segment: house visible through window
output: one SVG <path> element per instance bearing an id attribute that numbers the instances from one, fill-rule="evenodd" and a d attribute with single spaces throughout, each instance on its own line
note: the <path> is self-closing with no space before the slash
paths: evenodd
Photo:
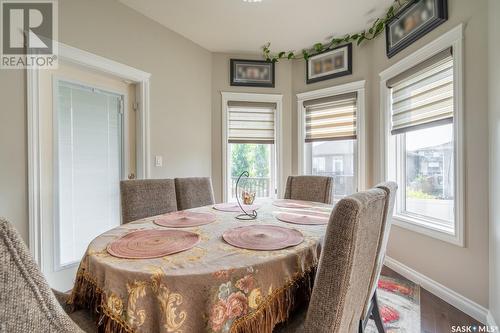
<path id="1" fill-rule="evenodd" d="M 227 162 L 227 178 L 226 183 L 228 187 L 227 191 L 229 200 L 236 200 L 236 182 L 240 174 L 244 171 L 248 171 L 250 176 L 241 183 L 243 189 L 256 193 L 256 197 L 274 197 L 276 192 L 276 163 L 275 140 L 275 115 L 276 105 L 272 103 L 242 102 L 228 102 L 228 130 L 227 151 L 228 155 Z"/>
<path id="2" fill-rule="evenodd" d="M 454 215 L 453 211 L 454 201 L 453 135 L 452 124 L 447 124 L 409 132 L 405 134 L 406 176 L 406 183 L 405 208 L 406 212 L 432 218 L 443 222 L 453 228 Z"/>
<path id="3" fill-rule="evenodd" d="M 313 175 L 330 176 L 334 178 L 334 197 L 339 198 L 355 192 L 357 187 L 357 93 L 348 93 L 340 95 L 304 101 L 305 114 L 304 173 Z"/>
<path id="4" fill-rule="evenodd" d="M 453 123 L 454 119 L 454 92 L 453 59 L 451 48 L 443 51 L 386 82 L 390 92 L 391 122 L 391 139 L 393 148 L 391 158 L 392 164 L 390 177 L 398 181 L 400 193 L 397 204 L 396 215 L 412 223 L 451 234 L 455 233 L 455 163 L 454 158 L 455 152 Z"/>

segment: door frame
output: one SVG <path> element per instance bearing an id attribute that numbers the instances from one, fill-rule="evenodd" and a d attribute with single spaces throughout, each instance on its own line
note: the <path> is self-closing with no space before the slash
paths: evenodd
<path id="1" fill-rule="evenodd" d="M 137 178 L 144 179 L 150 178 L 150 128 L 149 124 L 150 94 L 150 80 L 151 74 L 143 71 L 65 44 L 54 41 L 58 46 L 58 59 L 79 66 L 102 73 L 113 75 L 136 84 L 137 119 L 136 124 L 136 144 Z M 43 269 L 42 258 L 42 212 L 41 163 L 41 131 L 39 97 L 39 69 L 35 67 L 26 70 L 27 90 L 27 129 L 28 183 L 29 249 L 38 265 Z"/>

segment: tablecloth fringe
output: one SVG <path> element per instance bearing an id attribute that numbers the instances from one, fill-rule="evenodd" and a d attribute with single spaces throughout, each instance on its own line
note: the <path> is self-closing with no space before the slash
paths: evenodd
<path id="1" fill-rule="evenodd" d="M 231 327 L 230 333 L 272 333 L 274 327 L 278 324 L 287 320 L 297 305 L 298 301 L 303 300 L 308 300 L 311 295 L 317 266 L 315 265 L 300 273 L 295 273 L 283 287 L 276 289 L 261 302 L 256 310 L 251 313 L 236 320 Z M 79 272 L 77 275 L 74 288 L 68 303 L 73 311 L 80 308 L 90 309 L 93 315 L 97 318 L 98 332 L 103 333 L 133 333 L 134 331 L 127 323 L 120 318 L 112 314 L 105 301 L 104 292 L 96 284 L 94 278 L 85 272 Z"/>
<path id="2" fill-rule="evenodd" d="M 68 305 L 70 306 L 72 311 L 80 308 L 89 309 L 96 319 L 99 333 L 133 333 L 134 331 L 125 321 L 113 314 L 111 310 L 107 306 L 104 293 L 97 285 L 94 278 L 85 272 L 80 271 L 77 275 L 73 291 L 68 301 Z"/>
<path id="3" fill-rule="evenodd" d="M 293 276 L 283 287 L 276 289 L 261 302 L 256 310 L 251 313 L 236 320 L 231 327 L 231 333 L 272 333 L 274 326 L 287 320 L 298 304 L 297 303 L 302 299 L 308 300 L 311 295 L 317 266 L 315 265 L 300 273 L 295 273 Z"/>

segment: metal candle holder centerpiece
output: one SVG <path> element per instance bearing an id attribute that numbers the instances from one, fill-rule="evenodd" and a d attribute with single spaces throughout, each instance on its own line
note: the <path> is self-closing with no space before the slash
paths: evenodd
<path id="1" fill-rule="evenodd" d="M 243 171 L 238 178 L 236 184 L 236 194 L 237 202 L 240 208 L 243 213 L 236 216 L 236 219 L 243 220 L 255 220 L 257 217 L 257 210 L 253 209 L 249 212 L 245 211 L 240 201 L 240 197 L 239 184 L 242 177 L 247 177 L 248 179 L 249 175 L 248 171 Z M 254 194 L 250 196 L 251 200 L 250 204 L 254 202 L 253 201 L 255 194 Z M 247 194 L 249 193 L 245 191 L 246 195 Z M 247 202 L 244 203 L 247 204 Z"/>

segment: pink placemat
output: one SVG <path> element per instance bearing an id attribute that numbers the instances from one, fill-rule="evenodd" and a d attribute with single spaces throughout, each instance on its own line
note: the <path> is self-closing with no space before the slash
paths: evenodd
<path id="1" fill-rule="evenodd" d="M 162 216 L 154 220 L 154 223 L 161 226 L 178 228 L 193 227 L 208 224 L 214 222 L 216 219 L 216 215 L 212 213 L 207 213 L 184 211 L 179 211 L 162 215 Z"/>
<path id="2" fill-rule="evenodd" d="M 250 225 L 229 229 L 223 233 L 223 239 L 228 243 L 236 247 L 253 250 L 277 250 L 298 245 L 303 241 L 304 237 L 298 230 L 271 225 Z"/>
<path id="3" fill-rule="evenodd" d="M 328 213 L 324 213 L 309 211 L 295 211 L 293 212 L 280 212 L 276 214 L 276 218 L 281 221 L 290 223 L 308 225 L 321 225 L 328 224 L 330 215 Z"/>
<path id="4" fill-rule="evenodd" d="M 314 203 L 313 203 L 309 201 L 296 200 L 284 199 L 281 199 L 273 201 L 273 205 L 278 207 L 289 208 L 310 208 L 314 207 Z"/>
<path id="5" fill-rule="evenodd" d="M 195 246 L 200 241 L 200 236 L 196 233 L 178 230 L 139 230 L 131 232 L 108 244 L 107 251 L 113 256 L 128 259 L 143 259 L 156 258 L 187 250 Z"/>
<path id="6" fill-rule="evenodd" d="M 238 204 L 239 203 L 221 203 L 219 204 L 214 204 L 213 208 L 220 211 L 231 212 L 241 212 L 241 210 Z M 245 211 L 249 212 L 253 210 L 256 210 L 260 208 L 260 205 L 256 204 L 251 204 L 253 205 L 242 205 L 242 206 L 245 210 Z"/>

